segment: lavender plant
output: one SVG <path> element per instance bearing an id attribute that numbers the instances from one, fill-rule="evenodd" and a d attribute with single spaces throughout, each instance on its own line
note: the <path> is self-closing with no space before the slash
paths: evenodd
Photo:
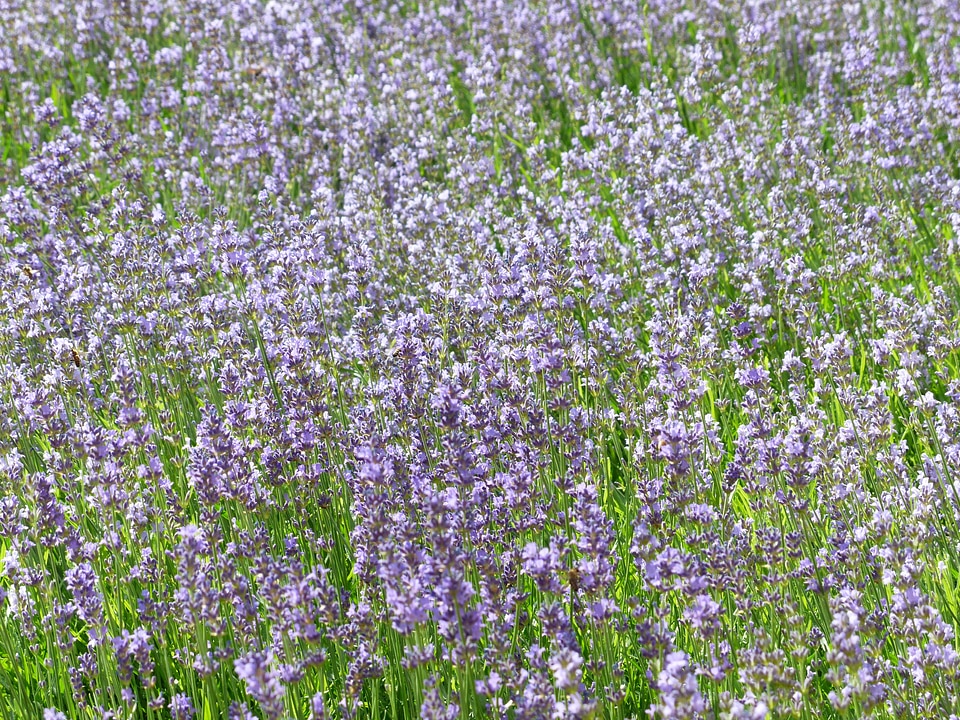
<path id="1" fill-rule="evenodd" d="M 960 6 L 956 2 L 652 0 L 394 2 L 261 0 L 35 0 L 0 4 L 0 714 L 4 719 L 303 720 L 362 718 L 956 718 L 960 713 L 960 102 Z"/>

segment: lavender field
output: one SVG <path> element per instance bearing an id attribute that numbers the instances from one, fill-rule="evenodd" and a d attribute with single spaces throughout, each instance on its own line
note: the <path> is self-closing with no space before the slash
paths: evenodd
<path id="1" fill-rule="evenodd" d="M 632 719 L 958 718 L 960 701 L 960 6 L 958 0 L 396 0 L 0 0 L 0 720 Z"/>

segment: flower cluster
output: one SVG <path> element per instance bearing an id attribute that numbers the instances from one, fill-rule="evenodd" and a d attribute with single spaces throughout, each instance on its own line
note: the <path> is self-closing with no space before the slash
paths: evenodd
<path id="1" fill-rule="evenodd" d="M 960 12 L 956 2 L 501 0 L 372 3 L 361 0 L 152 0 L 145 2 L 31 0 L 0 5 L 0 715 L 13 718 L 151 720 L 331 718 L 956 718 L 960 711 Z"/>

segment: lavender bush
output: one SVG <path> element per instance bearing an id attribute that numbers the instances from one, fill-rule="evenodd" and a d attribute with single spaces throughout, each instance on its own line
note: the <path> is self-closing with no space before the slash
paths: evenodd
<path id="1" fill-rule="evenodd" d="M 0 710 L 5 719 L 318 720 L 329 718 L 957 718 L 960 702 L 960 3 L 814 0 L 578 0 L 367 3 L 363 0 L 33 0 L 0 3 Z"/>

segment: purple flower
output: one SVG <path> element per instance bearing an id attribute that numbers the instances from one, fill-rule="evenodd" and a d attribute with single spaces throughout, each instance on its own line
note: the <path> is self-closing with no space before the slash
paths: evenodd
<path id="1" fill-rule="evenodd" d="M 170 712 L 173 720 L 193 720 L 196 714 L 191 698 L 184 693 L 174 694 L 170 701 Z"/>
<path id="2" fill-rule="evenodd" d="M 104 635 L 106 628 L 103 610 L 104 598 L 98 587 L 98 579 L 90 563 L 83 563 L 67 570 L 65 574 L 65 579 L 67 587 L 73 597 L 73 606 L 78 616 L 85 622 L 90 633 L 91 646 L 96 646 L 105 639 Z"/>
<path id="3" fill-rule="evenodd" d="M 280 683 L 278 673 L 271 668 L 274 659 L 271 651 L 249 653 L 235 659 L 234 666 L 238 677 L 244 682 L 247 692 L 260 706 L 266 717 L 276 720 L 284 716 L 284 701 L 285 689 Z"/>

